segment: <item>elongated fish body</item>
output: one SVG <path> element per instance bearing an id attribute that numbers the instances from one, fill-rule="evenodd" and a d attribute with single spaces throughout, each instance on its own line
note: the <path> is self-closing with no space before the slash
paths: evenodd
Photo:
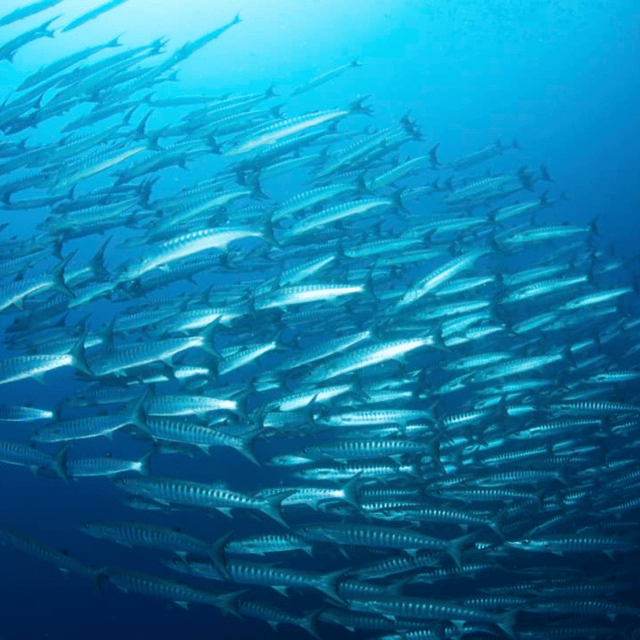
<path id="1" fill-rule="evenodd" d="M 273 211 L 271 218 L 272 224 L 291 217 L 299 212 L 325 201 L 352 193 L 357 190 L 353 184 L 344 183 L 325 186 L 303 192 L 285 201 Z"/>
<path id="2" fill-rule="evenodd" d="M 16 52 L 29 43 L 44 37 L 54 38 L 55 32 L 46 28 L 61 16 L 58 16 L 50 20 L 35 28 L 23 33 L 12 40 L 0 46 L 0 60 L 4 59 L 12 62 Z"/>
<path id="3" fill-rule="evenodd" d="M 203 590 L 193 588 L 181 583 L 150 575 L 113 567 L 109 567 L 104 570 L 107 579 L 119 589 L 127 593 L 131 592 L 154 597 L 168 599 L 185 608 L 192 603 L 207 604 L 230 612 L 231 598 L 226 594 L 217 594 Z"/>
<path id="4" fill-rule="evenodd" d="M 437 269 L 415 284 L 403 295 L 401 299 L 396 305 L 395 309 L 398 310 L 414 303 L 424 296 L 452 278 L 462 271 L 472 266 L 478 258 L 487 253 L 487 250 L 479 249 L 475 249 L 463 254 L 451 260 Z"/>
<path id="5" fill-rule="evenodd" d="M 145 401 L 145 413 L 149 416 L 181 416 L 192 415 L 203 416 L 209 412 L 218 411 L 229 411 L 234 412 L 238 411 L 238 402 L 224 398 L 202 395 L 160 395 L 158 396 L 152 396 Z"/>
<path id="6" fill-rule="evenodd" d="M 201 336 L 193 336 L 182 338 L 171 338 L 150 342 L 127 344 L 119 347 L 98 358 L 92 358 L 90 362 L 90 368 L 93 375 L 97 377 L 112 375 L 120 375 L 128 369 L 160 361 L 164 362 L 168 361 L 177 354 L 192 348 L 208 348 L 206 337 Z"/>
<path id="7" fill-rule="evenodd" d="M 148 149 L 147 143 L 141 145 L 133 146 L 129 148 L 121 149 L 117 148 L 102 153 L 94 157 L 93 155 L 85 161 L 79 160 L 77 166 L 72 166 L 67 171 L 63 171 L 57 175 L 51 189 L 56 191 L 67 190 L 85 180 L 114 167 L 132 157 Z"/>
<path id="8" fill-rule="evenodd" d="M 353 113 L 369 113 L 369 108 L 361 106 L 364 98 L 352 104 L 349 108 L 315 112 L 305 115 L 287 119 L 265 127 L 261 128 L 224 154 L 228 156 L 238 155 L 275 144 L 286 138 L 303 132 L 307 130 L 342 118 Z"/>
<path id="9" fill-rule="evenodd" d="M 404 454 L 421 454 L 429 451 L 429 444 L 402 440 L 371 440 L 356 440 L 333 444 L 317 445 L 305 448 L 304 453 L 314 459 L 332 458 L 340 460 L 371 459 L 382 457 L 400 456 Z"/>
<path id="10" fill-rule="evenodd" d="M 343 74 L 348 69 L 361 66 L 361 64 L 358 60 L 354 60 L 346 65 L 343 65 L 314 78 L 313 78 L 304 84 L 295 88 L 291 94 L 291 96 L 296 96 L 307 92 L 314 88 L 323 84 Z"/>
<path id="11" fill-rule="evenodd" d="M 290 229 L 286 231 L 283 237 L 285 241 L 290 241 L 319 227 L 325 226 L 347 218 L 368 214 L 395 206 L 394 200 L 389 198 L 370 198 L 357 201 L 340 204 L 310 215 L 304 218 Z"/>
<path id="12" fill-rule="evenodd" d="M 280 288 L 269 294 L 262 296 L 255 301 L 254 305 L 256 309 L 267 309 L 277 307 L 286 307 L 290 306 L 321 301 L 331 301 L 344 296 L 349 296 L 364 292 L 364 287 L 356 285 L 339 285 L 307 284 Z"/>
<path id="13" fill-rule="evenodd" d="M 74 573 L 90 577 L 94 576 L 95 572 L 64 552 L 58 550 L 47 546 L 32 538 L 23 533 L 3 528 L 0 528 L 0 541 L 6 543 L 13 545 L 18 550 L 33 556 L 47 563 L 55 566 L 64 573 Z"/>
<path id="14" fill-rule="evenodd" d="M 51 410 L 41 409 L 29 406 L 13 406 L 4 404 L 0 404 L 0 421 L 7 422 L 28 422 L 42 420 L 50 420 L 54 418 L 55 412 Z"/>
<path id="15" fill-rule="evenodd" d="M 173 529 L 155 525 L 130 522 L 114 522 L 99 521 L 80 524 L 80 530 L 84 533 L 98 539 L 109 540 L 128 547 L 142 547 L 166 550 L 174 552 L 179 555 L 184 556 L 188 553 L 204 556 L 209 555 L 211 547 L 208 543 L 195 537 Z"/>
<path id="16" fill-rule="evenodd" d="M 355 611 L 372 612 L 396 618 L 454 620 L 489 622 L 496 624 L 511 638 L 515 638 L 513 627 L 515 623 L 515 613 L 497 614 L 478 608 L 453 603 L 446 600 L 433 600 L 404 596 L 376 597 L 365 600 L 350 600 L 349 604 Z"/>
<path id="17" fill-rule="evenodd" d="M 203 251 L 214 249 L 225 251 L 230 243 L 236 240 L 252 237 L 260 238 L 264 237 L 261 231 L 247 228 L 232 227 L 226 228 L 222 227 L 197 231 L 176 237 L 169 241 L 157 244 L 149 253 L 138 262 L 134 262 L 124 269 L 121 276 L 121 281 L 128 281 L 133 280 L 159 267 L 167 265 L 174 261 L 193 256 Z"/>
<path id="18" fill-rule="evenodd" d="M 308 349 L 304 350 L 302 354 L 292 356 L 279 365 L 280 369 L 285 371 L 310 364 L 314 362 L 339 353 L 371 337 L 372 331 L 363 331 L 354 334 L 329 340 Z"/>
<path id="19" fill-rule="evenodd" d="M 633 291 L 633 287 L 622 287 L 617 289 L 607 290 L 601 292 L 589 294 L 569 301 L 560 307 L 562 311 L 569 311 L 576 310 L 611 301 L 623 296 Z"/>
<path id="20" fill-rule="evenodd" d="M 128 0 L 111 0 L 82 15 L 64 27 L 62 31 L 66 32 L 76 28 L 96 18 L 106 12 L 126 2 Z"/>
<path id="21" fill-rule="evenodd" d="M 0 384 L 5 384 L 30 378 L 40 378 L 44 373 L 68 366 L 77 366 L 78 362 L 72 353 L 66 354 L 20 356 L 3 360 L 0 360 Z"/>
<path id="22" fill-rule="evenodd" d="M 17 90 L 22 91 L 49 79 L 73 65 L 105 49 L 120 46 L 117 37 L 115 39 L 105 44 L 86 48 L 82 50 L 69 55 L 46 66 L 24 80 Z M 56 0 L 55 4 L 62 0 Z M 49 5 L 52 0 L 48 0 Z"/>
<path id="23" fill-rule="evenodd" d="M 284 611 L 278 607 L 260 602 L 240 598 L 235 601 L 234 605 L 240 615 L 246 616 L 263 620 L 269 623 L 272 628 L 276 628 L 281 624 L 286 624 L 300 627 L 304 629 L 312 636 L 317 639 L 321 638 L 316 627 L 318 612 L 313 612 L 305 616 L 296 616 Z"/>
<path id="24" fill-rule="evenodd" d="M 128 492 L 163 502 L 188 506 L 219 510 L 227 513 L 232 509 L 247 509 L 260 511 L 282 524 L 284 523 L 279 512 L 279 505 L 287 494 L 279 494 L 268 500 L 259 500 L 228 489 L 222 484 L 207 484 L 170 478 L 150 477 L 148 478 L 122 478 L 115 480 L 116 485 Z"/>
<path id="25" fill-rule="evenodd" d="M 57 422 L 53 425 L 37 431 L 32 438 L 35 442 L 66 442 L 76 440 L 87 439 L 101 436 L 112 437 L 113 433 L 127 426 L 139 424 L 139 418 L 134 412 L 126 411 L 104 416 L 95 416 Z"/>
<path id="26" fill-rule="evenodd" d="M 18 8 L 1 18 L 0 19 L 0 26 L 4 26 L 31 16 L 53 7 L 63 1 L 61 0 L 38 0 L 25 6 Z"/>
<path id="27" fill-rule="evenodd" d="M 321 542 L 331 542 L 337 544 L 381 548 L 423 550 L 427 549 L 444 551 L 450 554 L 454 561 L 459 565 L 462 548 L 469 542 L 468 536 L 450 541 L 431 537 L 416 531 L 357 524 L 323 524 L 307 526 L 298 532 L 306 539 Z"/>
<path id="28" fill-rule="evenodd" d="M 638 548 L 635 544 L 624 539 L 605 536 L 586 536 L 578 534 L 569 536 L 560 535 L 534 539 L 520 540 L 512 540 L 505 543 L 510 547 L 523 551 L 534 552 L 543 552 L 559 554 L 566 553 L 579 553 L 597 551 L 608 553 L 615 551 L 626 551 Z"/>
<path id="29" fill-rule="evenodd" d="M 137 473 L 143 475 L 149 475 L 149 469 L 148 460 L 144 458 L 140 460 L 129 460 L 106 457 L 101 458 L 80 458 L 68 459 L 66 462 L 66 470 L 70 478 L 97 477 L 109 477 L 118 475 L 124 473 Z"/>
<path id="30" fill-rule="evenodd" d="M 218 375 L 223 375 L 229 373 L 254 362 L 263 355 L 272 351 L 278 348 L 279 344 L 278 340 L 273 340 L 269 342 L 251 346 L 241 350 L 234 354 L 221 359 L 218 363 Z"/>
<path id="31" fill-rule="evenodd" d="M 318 367 L 307 376 L 306 382 L 322 382 L 355 371 L 391 360 L 399 360 L 412 351 L 431 345 L 435 342 L 431 336 L 424 338 L 416 338 L 402 339 L 382 342 L 339 356 L 332 361 Z"/>
<path id="32" fill-rule="evenodd" d="M 231 580 L 239 584 L 269 586 L 279 591 L 289 588 L 299 587 L 315 589 L 338 600 L 341 600 L 336 591 L 338 579 L 345 572 L 341 571 L 328 574 L 323 574 L 307 571 L 276 567 L 267 565 L 247 562 L 241 562 L 237 560 L 226 560 L 225 567 Z M 199 575 L 215 580 L 223 579 L 218 570 L 208 563 L 188 562 L 188 568 L 193 575 Z"/>
<path id="33" fill-rule="evenodd" d="M 270 407 L 284 412 L 304 409 L 312 404 L 319 404 L 330 403 L 333 399 L 345 394 L 353 389 L 353 384 L 343 384 L 318 388 L 312 387 L 305 391 L 284 396 L 280 399 L 274 402 Z"/>
<path id="34" fill-rule="evenodd" d="M 473 382 L 484 382 L 499 379 L 507 376 L 520 374 L 525 372 L 542 368 L 549 365 L 563 361 L 565 358 L 565 354 L 559 353 L 545 356 L 533 356 L 526 358 L 505 361 L 503 364 L 499 364 L 484 370 L 474 375 Z"/>
<path id="35" fill-rule="evenodd" d="M 52 468 L 54 465 L 54 458 L 49 454 L 20 443 L 12 442 L 0 442 L 0 461 L 9 464 L 28 467 L 35 471 L 39 469 Z"/>
<path id="36" fill-rule="evenodd" d="M 378 410 L 372 409 L 359 411 L 337 413 L 323 418 L 321 417 L 317 419 L 317 423 L 333 427 L 359 427 L 386 424 L 392 424 L 402 426 L 406 426 L 409 422 L 420 421 L 433 421 L 433 417 L 430 411 L 426 410 L 396 409 L 384 409 Z"/>
<path id="37" fill-rule="evenodd" d="M 301 537 L 291 533 L 283 534 L 266 534 L 253 536 L 231 541 L 225 545 L 225 553 L 239 555 L 256 555 L 263 556 L 274 553 L 283 553 L 295 550 L 301 550 L 311 556 L 311 546 Z"/>

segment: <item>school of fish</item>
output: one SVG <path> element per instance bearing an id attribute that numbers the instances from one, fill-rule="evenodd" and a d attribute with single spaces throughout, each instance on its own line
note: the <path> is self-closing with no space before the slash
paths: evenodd
<path id="1" fill-rule="evenodd" d="M 0 196 L 4 227 L 24 214 L 33 223 L 30 237 L 0 236 L 0 293 L 5 352 L 0 361 L 0 421 L 20 436 L 0 440 L 0 462 L 29 468 L 47 483 L 105 477 L 132 514 L 128 520 L 79 522 L 81 532 L 103 541 L 158 550 L 157 574 L 124 567 L 109 566 L 98 546 L 95 558 L 75 558 L 2 523 L 1 543 L 97 583 L 189 606 L 211 606 L 238 617 L 300 627 L 316 638 L 330 637 L 332 624 L 388 640 L 424 640 L 478 636 L 533 640 L 628 637 L 637 629 L 640 611 L 632 600 L 637 581 L 640 515 L 640 379 L 637 264 L 617 257 L 600 236 L 597 225 L 564 223 L 564 201 L 544 163 L 534 170 L 519 162 L 520 144 L 496 144 L 448 161 L 438 142 L 424 142 L 420 126 L 408 113 L 390 127 L 375 130 L 366 123 L 376 104 L 371 96 L 350 96 L 339 104 L 300 113 L 295 98 L 360 67 L 358 59 L 311 79 L 283 98 L 273 85 L 251 94 L 195 97 L 179 93 L 179 63 L 220 37 L 232 37 L 240 16 L 168 54 L 168 38 L 127 49 L 116 37 L 45 65 L 22 82 L 0 108 Z M 1 64 L 17 64 L 23 48 L 41 37 L 58 38 L 124 2 L 107 2 L 63 27 L 55 17 L 0 46 Z M 16 404 L 11 387 L 19 381 L 44 380 L 63 367 L 75 391 L 55 406 Z M 167 172 L 210 162 L 222 167 L 189 185 L 186 171 L 177 190 Z M 0 27 L 34 16 L 63 0 L 43 0 L 0 17 Z M 65 115 L 56 139 L 32 142 L 31 128 Z M 187 533 L 193 512 L 214 513 L 208 537 Z M 144 454 L 134 459 L 109 455 L 112 443 L 108 439 Z M 86 457 L 86 441 L 101 443 L 104 455 Z M 144 522 L 146 510 L 161 514 L 166 526 Z M 489 171 L 492 159 L 514 165 L 503 173 Z M 222 449 L 226 463 L 206 465 L 207 456 Z M 181 473 L 159 473 L 167 456 Z M 192 471 L 192 460 L 204 461 L 207 477 Z M 244 475 L 255 483 L 251 490 L 235 483 Z M 156 98 L 157 88 L 168 83 L 173 92 Z M 290 599 L 303 593 L 304 610 Z"/>

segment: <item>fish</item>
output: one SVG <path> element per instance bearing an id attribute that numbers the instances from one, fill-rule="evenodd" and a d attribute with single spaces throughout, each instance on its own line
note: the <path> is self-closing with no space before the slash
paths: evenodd
<path id="1" fill-rule="evenodd" d="M 341 75 L 349 69 L 362 66 L 356 58 L 349 63 L 338 67 L 313 78 L 305 83 L 296 87 L 290 94 L 292 97 L 303 94 Z"/>
<path id="2" fill-rule="evenodd" d="M 38 0 L 22 7 L 20 7 L 0 18 L 0 26 L 4 26 L 24 19 L 58 5 L 63 0 Z"/>
<path id="3" fill-rule="evenodd" d="M 106 591 L 111 587 L 186 607 L 206 604 L 238 617 L 238 633 L 250 633 L 250 619 L 300 627 L 316 638 L 358 629 L 388 639 L 425 640 L 472 635 L 547 640 L 628 635 L 639 611 L 634 607 L 634 560 L 638 551 L 639 344 L 637 264 L 608 248 L 595 220 L 576 220 L 560 182 L 534 152 L 487 141 L 455 151 L 437 126 L 409 113 L 399 91 L 392 105 L 344 86 L 336 99 L 311 91 L 359 66 L 354 61 L 311 79 L 285 97 L 268 76 L 241 91 L 243 71 L 219 93 L 206 85 L 187 95 L 182 75 L 191 56 L 222 56 L 249 19 L 236 15 L 216 28 L 205 27 L 177 45 L 165 37 L 129 46 L 126 37 L 104 33 L 92 46 L 67 44 L 56 32 L 38 66 L 7 80 L 11 96 L 0 109 L 0 200 L 0 313 L 4 319 L 0 365 L 2 439 L 0 451 L 7 486 L 46 494 L 56 515 L 56 537 L 79 532 L 57 494 L 93 501 L 78 559 L 48 545 L 50 523 L 28 512 L 26 521 L 7 509 L 0 540 Z M 54 35 L 51 21 L 3 47 L 8 58 L 33 40 Z M 65 28 L 74 29 L 120 4 L 112 2 L 93 8 Z M 39 1 L 1 19 L 15 22 L 50 6 Z M 374 111 L 388 115 L 363 129 L 360 117 Z"/>
<path id="4" fill-rule="evenodd" d="M 124 4 L 128 0 L 111 0 L 103 4 L 80 16 L 71 22 L 62 29 L 63 32 L 67 32 L 77 28 L 92 20 L 96 19 L 101 15 L 120 5 Z"/>
<path id="5" fill-rule="evenodd" d="M 55 38 L 55 31 L 48 29 L 51 24 L 57 20 L 60 16 L 56 16 L 37 27 L 23 33 L 6 43 L 0 45 L 0 60 L 5 60 L 12 62 L 17 51 L 32 42 L 44 37 L 51 38 Z"/>

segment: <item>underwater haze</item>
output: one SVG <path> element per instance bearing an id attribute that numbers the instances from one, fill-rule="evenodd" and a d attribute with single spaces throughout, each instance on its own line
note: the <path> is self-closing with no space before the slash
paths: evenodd
<path id="1" fill-rule="evenodd" d="M 3 0 L 0 10 L 0 541 L 0 639 L 112 639 L 236 637 L 553 640 L 635 638 L 639 630 L 640 509 L 640 150 L 640 9 L 632 2 L 499 0 L 337 2 L 166 0 Z"/>

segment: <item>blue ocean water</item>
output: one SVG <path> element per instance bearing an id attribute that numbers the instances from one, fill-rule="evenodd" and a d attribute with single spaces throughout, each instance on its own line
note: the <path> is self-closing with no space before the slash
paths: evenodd
<path id="1" fill-rule="evenodd" d="M 165 36 L 168 52 L 229 21 L 240 10 L 243 21 L 178 66 L 178 80 L 154 88 L 154 99 L 184 95 L 260 92 L 273 84 L 288 116 L 347 105 L 358 96 L 372 95 L 373 116 L 365 124 L 379 129 L 393 125 L 407 112 L 420 124 L 424 140 L 403 146 L 400 156 L 418 156 L 440 142 L 439 158 L 444 163 L 501 140 L 506 145 L 516 138 L 521 147 L 517 162 L 533 168 L 544 161 L 554 181 L 548 185 L 553 199 L 566 190 L 567 202 L 537 214 L 540 223 L 584 225 L 596 217 L 603 243 L 612 243 L 618 255 L 635 261 L 640 248 L 640 74 L 640 10 L 632 0 L 547 2 L 533 0 L 434 2 L 387 0 L 345 3 L 334 0 L 244 2 L 240 7 L 228 1 L 131 0 L 75 31 L 40 40 L 19 51 L 13 61 L 0 61 L 0 87 L 3 97 L 13 99 L 15 87 L 38 68 L 81 48 L 104 42 L 119 34 L 125 47 L 134 47 Z M 89 637 L 96 639 L 306 637 L 305 631 L 285 625 L 276 632 L 260 621 L 223 616 L 216 609 L 195 605 L 187 612 L 171 603 L 105 586 L 99 593 L 85 577 L 63 574 L 36 558 L 5 547 L 0 548 L 0 639 L 45 638 L 71 640 Z M 0 466 L 0 526 L 21 531 L 90 565 L 122 566 L 141 571 L 158 572 L 157 551 L 124 548 L 82 535 L 77 526 L 87 520 L 140 520 L 180 527 L 209 541 L 232 527 L 238 537 L 253 532 L 254 521 L 244 514 L 231 521 L 220 514 L 187 513 L 175 518 L 160 512 L 134 512 L 122 505 L 122 494 L 106 479 L 84 479 L 69 486 L 15 466 Z M 210 457 L 154 456 L 153 475 L 180 476 L 188 465 L 189 478 L 210 482 L 223 478 L 239 491 L 257 490 L 256 482 L 279 483 L 277 470 L 256 471 L 233 452 L 217 448 Z M 31 379 L 0 387 L 0 403 L 53 408 L 80 385 L 66 369 L 47 373 L 43 384 Z M 160 197 L 208 177 L 225 165 L 225 159 L 209 155 L 184 169 L 169 167 L 153 195 Z M 67 0 L 46 12 L 0 29 L 1 43 L 60 13 L 62 26 L 93 6 L 88 0 Z M 86 455 L 110 454 L 137 459 L 148 445 L 117 433 L 114 438 L 73 448 Z M 58 138 L 60 127 L 82 111 L 82 104 L 75 111 L 5 139 L 43 145 Z M 286 98 L 295 86 L 355 58 L 363 65 L 292 101 Z M 8 211 L 1 218 L 10 224 L 3 237 L 29 238 L 45 213 L 32 210 L 21 216 Z M 284 180 L 269 182 L 268 196 L 276 203 L 296 193 L 300 184 Z M 111 305 L 97 302 L 92 312 L 91 327 L 96 329 L 111 319 Z M 89 258 L 103 240 L 94 235 L 77 244 L 79 258 Z M 509 152 L 491 162 L 492 172 L 515 168 Z M 6 423 L 4 439 L 21 439 L 28 426 Z M 305 609 L 322 605 L 322 599 L 302 595 L 293 602 Z M 353 637 L 353 633 L 334 625 L 325 629 L 335 639 Z M 119 264 L 128 253 L 109 248 L 109 263 Z M 23 2 L 4 0 L 0 11 L 7 14 Z M 96 188 L 110 183 L 98 177 Z M 276 525 L 266 524 L 262 529 L 277 531 Z M 169 116 L 157 115 L 156 126 Z"/>

